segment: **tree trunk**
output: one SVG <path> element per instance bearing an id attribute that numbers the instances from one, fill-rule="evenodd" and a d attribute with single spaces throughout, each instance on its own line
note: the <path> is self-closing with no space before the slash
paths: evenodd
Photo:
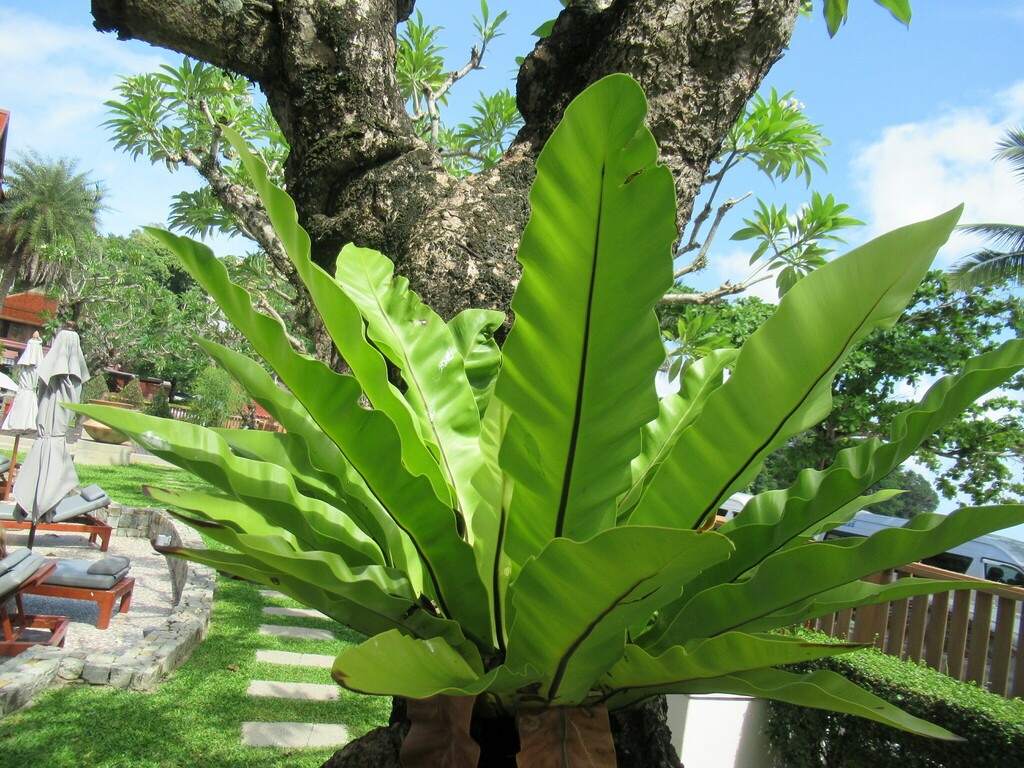
<path id="1" fill-rule="evenodd" d="M 643 85 L 651 104 L 649 122 L 677 184 L 679 231 L 689 219 L 695 195 L 730 126 L 790 38 L 800 0 L 596 0 L 573 3 L 560 14 L 553 31 L 528 55 L 517 77 L 517 102 L 526 123 L 501 163 L 494 169 L 458 181 L 447 174 L 437 153 L 415 134 L 395 81 L 395 26 L 412 12 L 409 0 L 282 0 L 272 3 L 237 0 L 91 0 L 97 28 L 179 51 L 248 77 L 260 85 L 291 147 L 285 181 L 297 204 L 300 221 L 313 238 L 314 259 L 331 272 L 341 245 L 351 242 L 387 253 L 428 305 L 447 318 L 470 306 L 507 310 L 519 272 L 514 256 L 528 213 L 527 197 L 536 157 L 569 101 L 588 85 L 613 71 L 630 73 Z"/>
<path id="2" fill-rule="evenodd" d="M 656 697 L 634 708 L 611 713 L 611 726 L 618 768 L 680 768 L 680 759 L 671 742 L 671 735 L 667 723 L 667 705 L 665 697 Z M 402 768 L 399 753 L 403 739 L 409 727 L 401 700 L 397 700 L 390 725 L 378 728 L 345 746 L 324 763 L 322 768 Z M 502 719 L 474 719 L 471 733 L 481 746 L 480 768 L 530 768 L 516 764 L 519 742 L 514 719 L 510 717 Z"/>

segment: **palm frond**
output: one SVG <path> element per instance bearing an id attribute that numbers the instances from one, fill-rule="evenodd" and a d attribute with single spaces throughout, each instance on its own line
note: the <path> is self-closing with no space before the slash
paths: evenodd
<path id="1" fill-rule="evenodd" d="M 950 269 L 949 278 L 951 286 L 958 290 L 968 290 L 975 287 L 1011 282 L 1024 284 L 1024 248 L 1011 252 L 1003 252 L 987 249 L 967 256 Z"/>
<path id="2" fill-rule="evenodd" d="M 1024 251 L 1024 225 L 992 223 L 967 224 L 958 228 L 964 231 L 983 236 L 990 246 L 989 250 L 1008 253 Z"/>
<path id="3" fill-rule="evenodd" d="M 1008 130 L 1006 136 L 997 143 L 997 149 L 993 159 L 1008 161 L 1013 167 L 1013 173 L 1020 181 L 1024 182 L 1024 126 Z"/>

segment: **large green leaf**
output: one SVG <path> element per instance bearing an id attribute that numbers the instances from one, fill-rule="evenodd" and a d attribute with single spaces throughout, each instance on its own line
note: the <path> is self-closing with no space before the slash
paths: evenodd
<path id="1" fill-rule="evenodd" d="M 536 558 L 528 561 L 510 587 L 512 610 L 506 664 L 514 671 L 532 665 L 541 672 L 545 680 L 537 694 L 550 703 L 561 705 L 580 704 L 598 677 L 621 657 L 626 641 L 626 629 L 647 617 L 678 595 L 682 584 L 704 568 L 727 557 L 731 549 L 726 539 L 718 534 L 627 526 L 603 531 L 585 543 L 562 538 L 553 540 Z"/>
<path id="2" fill-rule="evenodd" d="M 404 568 L 415 583 L 422 586 L 422 566 L 412 542 L 369 488 L 363 478 L 332 439 L 325 433 L 293 395 L 276 384 L 262 366 L 234 350 L 201 340 L 202 347 L 243 386 L 253 399 L 268 411 L 289 432 L 276 438 L 281 442 L 280 450 L 262 444 L 276 439 L 263 436 L 269 434 L 251 430 L 217 431 L 233 448 L 250 457 L 276 463 L 293 473 L 298 485 L 316 490 L 308 494 L 338 506 L 332 499 L 345 499 L 355 522 L 380 545 L 389 564 Z M 333 497 L 322 495 L 333 491 Z"/>
<path id="3" fill-rule="evenodd" d="M 470 515 L 471 541 L 481 581 L 489 586 L 488 595 L 495 633 L 496 647 L 504 653 L 506 628 L 505 607 L 508 584 L 512 576 L 512 564 L 505 553 L 504 540 L 513 484 L 508 476 L 502 472 L 497 460 L 498 451 L 509 417 L 508 409 L 498 399 L 492 399 L 481 425 L 480 448 L 484 461 L 473 480 L 474 488 L 477 492 L 477 506 Z"/>
<path id="4" fill-rule="evenodd" d="M 396 629 L 418 638 L 444 637 L 449 644 L 460 648 L 465 645 L 458 623 L 436 617 L 417 603 L 390 593 L 374 579 L 360 577 L 350 581 L 340 580 L 326 563 L 318 563 L 315 558 L 321 553 L 307 553 L 308 559 L 298 562 L 278 557 L 275 566 L 252 554 L 209 549 L 172 548 L 161 548 L 161 552 L 186 559 L 272 587 L 293 598 L 358 631 L 371 635 Z M 175 516 L 191 525 L 195 521 L 180 515 Z"/>
<path id="5" fill-rule="evenodd" d="M 243 502 L 273 525 L 289 530 L 294 536 L 296 544 L 304 549 L 329 551 L 344 555 L 352 565 L 383 564 L 384 558 L 377 544 L 354 524 L 348 514 L 323 502 L 303 495 L 297 491 L 292 476 L 276 465 L 235 456 L 225 442 L 211 431 L 190 423 L 156 418 L 133 411 L 107 406 L 77 405 L 74 410 L 110 425 L 130 436 L 153 453 L 186 469 Z"/>
<path id="6" fill-rule="evenodd" d="M 946 579 L 902 578 L 888 584 L 858 581 L 831 589 L 808 600 L 793 605 L 743 625 L 742 630 L 746 632 L 762 631 L 779 628 L 796 626 L 813 619 L 853 608 L 900 600 L 927 594 L 932 594 L 963 589 L 979 589 L 987 584 L 983 581 L 953 581 Z"/>
<path id="7" fill-rule="evenodd" d="M 817 643 L 775 635 L 758 635 L 741 632 L 729 632 L 714 638 L 693 641 L 684 646 L 677 646 L 656 657 L 634 645 L 627 645 L 622 658 L 599 681 L 608 705 L 614 707 L 623 706 L 688 681 L 719 677 L 744 671 L 796 663 L 827 657 L 862 648 L 864 644 L 844 643 Z"/>
<path id="8" fill-rule="evenodd" d="M 675 237 L 673 181 L 667 168 L 657 165 L 657 145 L 644 123 L 646 100 L 635 80 L 614 74 L 592 85 L 572 102 L 541 153 L 530 197 L 532 212 L 518 251 L 524 272 L 512 304 L 516 319 L 506 342 L 496 393 L 512 412 L 500 455 L 501 467 L 516 480 L 509 522 L 506 552 L 521 565 L 556 536 L 582 540 L 614 524 L 614 501 L 628 486 L 628 464 L 640 451 L 640 428 L 658 414 L 653 376 L 664 355 L 652 306 L 671 284 L 671 246 Z"/>
<path id="9" fill-rule="evenodd" d="M 643 491 L 674 445 L 681 433 L 696 419 L 710 394 L 723 384 L 725 371 L 735 360 L 740 350 L 734 349 L 720 349 L 713 352 L 689 366 L 682 376 L 678 393 L 670 394 L 660 400 L 658 418 L 643 427 L 641 453 L 631 462 L 631 482 L 628 492 L 618 501 L 618 516 L 627 516 L 641 496 Z"/>
<path id="10" fill-rule="evenodd" d="M 408 387 L 405 396 L 420 420 L 420 430 L 437 449 L 443 474 L 458 496 L 459 508 L 464 512 L 470 506 L 471 480 L 482 461 L 478 447 L 480 427 L 479 411 L 464 368 L 464 359 L 447 324 L 408 289 L 408 279 L 394 276 L 394 263 L 376 251 L 347 244 L 340 254 L 335 277 L 347 296 L 354 302 L 365 320 L 368 337 L 400 371 Z"/>
<path id="11" fill-rule="evenodd" d="M 229 281 L 225 268 L 208 248 L 190 239 L 155 230 L 153 234 L 173 250 L 193 276 L 210 292 L 232 323 L 240 329 L 360 475 L 361 480 L 397 524 L 410 538 L 425 568 L 425 586 L 447 616 L 463 621 L 468 633 L 480 638 L 492 637 L 485 586 L 477 579 L 472 552 L 468 544 L 459 537 L 456 513 L 436 496 L 427 477 L 413 475 L 403 462 L 406 458 L 397 428 L 384 412 L 363 408 L 359 401 L 363 390 L 355 378 L 335 373 L 321 362 L 294 352 L 280 324 L 254 310 L 248 293 Z"/>
<path id="12" fill-rule="evenodd" d="M 947 730 L 907 713 L 831 671 L 821 670 L 802 675 L 774 669 L 760 669 L 704 680 L 689 681 L 669 688 L 665 693 L 705 694 L 710 693 L 726 693 L 772 699 L 799 705 L 856 715 L 924 736 L 947 740 L 962 740 Z"/>
<path id="13" fill-rule="evenodd" d="M 513 673 L 505 666 L 499 666 L 485 673 L 481 659 L 471 648 L 455 648 L 442 638 L 414 639 L 395 630 L 372 637 L 359 646 L 347 649 L 336 658 L 332 671 L 333 678 L 345 688 L 362 693 L 395 695 L 421 699 L 436 695 L 473 696 L 488 690 L 510 692 L 523 687 L 536 679 L 536 670 L 528 669 L 519 674 Z"/>
<path id="14" fill-rule="evenodd" d="M 286 193 L 270 181 L 264 163 L 249 151 L 240 136 L 228 127 L 223 134 L 237 151 L 286 251 L 307 288 L 336 346 L 355 375 L 370 402 L 392 420 L 399 435 L 403 461 L 413 474 L 422 474 L 429 479 L 438 497 L 448 503 L 451 499 L 450 490 L 436 462 L 424 443 L 418 421 L 409 404 L 388 379 L 386 365 L 379 351 L 367 341 L 362 318 L 359 309 L 334 278 L 312 262 L 310 238 L 299 224 L 294 203 Z M 259 345 L 242 326 L 238 327 L 259 350 Z M 282 375 L 271 360 L 263 356 Z"/>
<path id="15" fill-rule="evenodd" d="M 778 530 L 785 526 L 780 524 L 776 526 L 768 525 L 750 526 L 728 529 L 730 540 L 742 550 L 737 549 L 729 560 L 712 566 L 686 585 L 680 597 L 662 610 L 653 622 L 655 626 L 671 622 L 694 595 L 712 586 L 741 579 L 744 573 L 771 555 L 786 548 L 804 543 L 812 538 L 811 534 L 801 537 L 784 539 Z M 874 494 L 858 496 L 836 511 L 823 514 L 850 519 L 860 510 L 893 497 L 900 491 L 887 489 Z M 810 499 L 812 504 L 832 509 L 833 505 L 825 495 Z M 753 498 L 758 499 L 766 496 L 785 495 L 786 491 L 771 491 Z M 752 499 L 737 517 L 742 516 L 753 501 Z M 725 525 L 716 530 L 721 533 Z"/>
<path id="16" fill-rule="evenodd" d="M 718 531 L 733 540 L 737 550 L 728 562 L 702 575 L 701 580 L 731 581 L 775 552 L 793 544 L 801 543 L 822 530 L 845 522 L 872 499 L 860 495 L 903 463 L 923 441 L 985 393 L 998 386 L 1024 367 L 1024 340 L 1012 339 L 996 349 L 970 359 L 961 372 L 944 377 L 932 386 L 921 401 L 900 413 L 892 423 L 888 443 L 873 439 L 840 452 L 831 467 L 823 471 L 803 470 L 791 488 L 760 494 L 751 499 L 740 514 L 725 523 Z M 688 592 L 700 585 L 688 586 Z"/>
<path id="17" fill-rule="evenodd" d="M 463 357 L 465 372 L 473 391 L 481 417 L 485 412 L 489 404 L 501 363 L 501 352 L 493 336 L 505 321 L 504 313 L 491 310 L 468 309 L 459 313 L 448 324 L 458 350 Z"/>
<path id="18" fill-rule="evenodd" d="M 638 524 L 695 527 L 712 514 L 729 495 L 754 477 L 766 456 L 786 440 L 819 422 L 831 408 L 831 381 L 851 348 L 874 328 L 891 326 L 899 317 L 941 245 L 945 242 L 960 213 L 958 208 L 939 217 L 890 232 L 812 272 L 789 291 L 769 320 L 744 343 L 729 380 L 710 395 L 702 412 L 680 438 L 654 478 L 629 521 Z"/>
<path id="19" fill-rule="evenodd" d="M 167 489 L 150 486 L 143 486 L 143 491 L 154 501 L 172 505 L 176 508 L 189 511 L 199 516 L 198 520 L 193 517 L 189 518 L 205 531 L 227 528 L 235 534 L 248 534 L 258 536 L 278 536 L 295 551 L 303 549 L 296 536 L 287 529 L 268 520 L 245 503 L 225 494 L 215 494 L 196 491 L 186 491 Z"/>
<path id="20" fill-rule="evenodd" d="M 768 558 L 745 580 L 711 587 L 697 594 L 668 621 L 661 622 L 636 641 L 653 654 L 696 637 L 711 636 L 747 625 L 755 620 L 831 589 L 884 570 L 915 562 L 987 533 L 1024 522 L 1024 504 L 961 509 L 950 516 L 923 514 L 915 516 L 903 527 L 880 531 L 867 538 L 810 543 L 782 551 Z"/>
<path id="21" fill-rule="evenodd" d="M 377 635 L 360 645 L 343 651 L 335 660 L 331 675 L 340 685 L 355 692 L 383 695 L 394 695 L 420 699 L 439 694 L 452 695 L 472 695 L 482 692 L 487 683 L 483 679 L 483 665 L 478 655 L 467 659 L 443 640 L 416 640 L 397 631 L 391 631 Z"/>

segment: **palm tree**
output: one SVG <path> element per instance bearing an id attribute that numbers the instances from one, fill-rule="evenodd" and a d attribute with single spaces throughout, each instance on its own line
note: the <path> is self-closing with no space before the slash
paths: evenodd
<path id="1" fill-rule="evenodd" d="M 86 173 L 77 171 L 77 161 L 65 158 L 54 161 L 29 151 L 8 164 L 6 177 L 7 197 L 0 205 L 0 307 L 17 279 L 22 279 L 32 284 L 41 284 L 59 277 L 78 251 L 89 246 L 96 237 L 99 212 L 104 209 L 102 202 L 105 190 Z"/>
<path id="2" fill-rule="evenodd" d="M 950 280 L 953 287 L 964 290 L 983 285 L 993 285 L 1008 281 L 1024 285 L 1024 224 L 968 224 L 961 229 L 982 235 L 991 243 L 991 247 L 972 254 L 961 261 L 950 270 Z M 1009 161 L 1016 176 L 1024 183 L 1024 127 L 1008 130 L 1006 135 L 998 144 L 994 159 Z"/>

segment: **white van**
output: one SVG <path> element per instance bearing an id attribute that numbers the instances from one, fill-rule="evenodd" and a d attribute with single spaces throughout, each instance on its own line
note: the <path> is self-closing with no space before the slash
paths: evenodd
<path id="1" fill-rule="evenodd" d="M 717 515 L 725 520 L 730 519 L 740 512 L 753 497 L 752 495 L 744 493 L 734 493 L 722 503 L 717 512 Z"/>
<path id="2" fill-rule="evenodd" d="M 992 534 L 988 534 L 921 561 L 924 564 L 967 575 L 1013 586 L 1024 586 L 1024 542 Z M 851 521 L 826 533 L 824 539 L 854 536 L 868 536 L 880 530 L 905 525 L 909 520 L 861 511 Z"/>
<path id="3" fill-rule="evenodd" d="M 1024 542 L 1001 536 L 989 534 L 923 560 L 924 564 L 978 578 L 1014 586 L 1024 586 Z M 862 511 L 849 522 L 830 531 L 823 536 L 823 540 L 853 536 L 867 537 L 880 530 L 905 525 L 909 520 Z M 717 515 L 725 521 L 740 513 L 753 496 L 744 493 L 736 493 L 722 503 Z"/>

